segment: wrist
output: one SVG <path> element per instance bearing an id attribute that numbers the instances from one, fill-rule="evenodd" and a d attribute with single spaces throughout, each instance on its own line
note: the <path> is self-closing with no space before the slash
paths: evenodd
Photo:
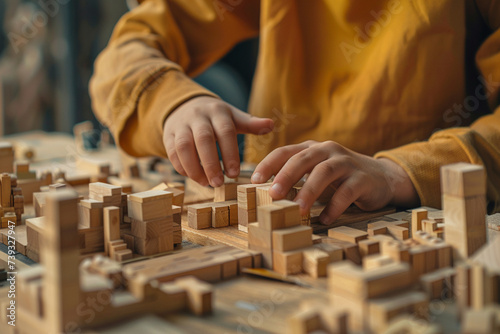
<path id="1" fill-rule="evenodd" d="M 385 171 L 386 181 L 391 193 L 391 199 L 390 204 L 402 207 L 418 207 L 420 204 L 420 199 L 411 179 L 404 169 L 400 165 L 389 159 L 385 158 L 378 158 L 377 160 L 381 163 L 384 171 Z"/>

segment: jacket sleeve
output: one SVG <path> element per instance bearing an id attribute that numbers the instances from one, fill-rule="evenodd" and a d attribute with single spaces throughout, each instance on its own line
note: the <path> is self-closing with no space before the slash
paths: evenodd
<path id="1" fill-rule="evenodd" d="M 420 197 L 422 205 L 441 208 L 440 179 L 440 166 L 457 162 L 467 162 L 484 165 L 487 173 L 488 180 L 487 187 L 488 209 L 489 213 L 500 212 L 500 0 L 477 0 L 477 6 L 485 22 L 491 29 L 492 33 L 481 46 L 476 56 L 476 63 L 485 83 L 485 93 L 488 97 L 488 102 L 492 113 L 477 120 L 469 127 L 447 129 L 435 133 L 428 141 L 415 143 L 391 150 L 378 153 L 375 157 L 383 157 L 393 160 L 405 169 L 412 181 Z"/>
<path id="2" fill-rule="evenodd" d="M 177 0 L 142 0 L 137 8 L 128 13 L 118 22 L 108 45 L 96 61 L 93 76 L 90 83 L 90 93 L 95 114 L 102 123 L 109 127 L 118 145 L 128 153 L 134 156 L 145 156 L 149 155 L 166 156 L 162 140 L 163 124 L 170 112 L 183 103 L 192 98 L 205 95 L 216 96 L 194 82 L 189 78 L 202 72 L 226 53 L 238 42 L 258 35 L 260 4 L 259 0 L 236 1 L 232 0 L 199 0 L 195 1 Z"/>

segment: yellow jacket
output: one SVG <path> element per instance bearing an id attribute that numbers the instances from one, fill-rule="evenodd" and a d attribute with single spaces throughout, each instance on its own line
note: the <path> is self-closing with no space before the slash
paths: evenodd
<path id="1" fill-rule="evenodd" d="M 275 130 L 265 137 L 247 136 L 245 160 L 257 162 L 276 147 L 312 139 L 320 141 L 332 140 L 361 153 L 389 158 L 401 165 L 411 177 L 423 205 L 440 207 L 439 165 L 461 161 L 482 164 L 487 168 L 490 212 L 500 210 L 500 0 L 214 0 L 142 0 L 139 7 L 124 16 L 117 25 L 109 45 L 98 58 L 90 87 L 94 110 L 101 121 L 110 127 L 119 145 L 134 156 L 166 155 L 162 140 L 162 126 L 169 113 L 192 97 L 214 94 L 195 84 L 190 78 L 202 72 L 240 41 L 260 35 L 260 50 L 249 110 L 253 115 L 273 118 L 276 122 Z"/>

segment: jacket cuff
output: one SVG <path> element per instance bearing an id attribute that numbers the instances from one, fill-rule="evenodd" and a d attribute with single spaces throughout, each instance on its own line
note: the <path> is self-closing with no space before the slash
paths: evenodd
<path id="1" fill-rule="evenodd" d="M 148 84 L 139 96 L 135 110 L 125 119 L 116 119 L 120 123 L 117 127 L 117 132 L 115 138 L 118 138 L 118 144 L 127 153 L 135 157 L 154 156 L 166 157 L 166 152 L 163 142 L 163 126 L 166 119 L 177 107 L 189 100 L 199 96 L 211 96 L 219 99 L 219 97 L 196 83 L 182 72 L 175 69 L 168 69 L 168 70 Z"/>
<path id="2" fill-rule="evenodd" d="M 395 149 L 380 152 L 375 155 L 375 158 L 386 158 L 391 160 L 401 166 L 406 172 L 410 178 L 420 198 L 421 205 L 437 208 L 441 208 L 440 171 L 441 166 L 458 162 L 472 162 L 460 139 L 456 136 L 450 133 L 455 131 L 446 130 L 446 135 L 438 133 L 432 137 L 429 141 L 409 144 Z"/>

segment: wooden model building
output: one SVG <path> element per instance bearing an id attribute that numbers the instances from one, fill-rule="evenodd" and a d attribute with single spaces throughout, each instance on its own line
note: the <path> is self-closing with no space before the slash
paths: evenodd
<path id="1" fill-rule="evenodd" d="M 454 292 L 462 319 L 462 333 L 500 333 L 500 238 L 495 238 L 481 248 L 486 242 L 486 204 L 485 200 L 486 182 L 483 167 L 466 164 L 457 164 L 442 167 L 442 183 L 444 210 L 444 220 L 430 218 L 426 209 L 413 210 L 410 223 L 402 221 L 368 223 L 368 232 L 346 227 L 333 228 L 329 232 L 329 236 L 343 242 L 355 244 L 362 255 L 362 266 L 350 260 L 328 265 L 328 288 L 330 296 L 330 304 L 308 303 L 289 319 L 289 333 L 308 333 L 319 331 L 330 333 L 348 333 L 352 331 L 367 333 L 440 333 L 439 327 L 429 324 L 421 331 L 416 331 L 414 319 L 427 320 L 429 301 L 441 298 L 443 291 Z M 409 224 L 413 233 L 409 239 Z M 378 245 L 374 246 L 370 241 L 376 241 Z M 400 317 L 409 314 L 409 319 Z M 441 239 L 444 232 L 445 240 Z"/>
<path id="2" fill-rule="evenodd" d="M 170 283 L 150 282 L 135 286 L 134 290 L 123 290 L 128 284 L 118 263 L 105 258 L 89 260 L 79 265 L 78 218 L 74 213 L 77 209 L 78 196 L 70 190 L 63 190 L 48 195 L 46 199 L 47 211 L 45 232 L 40 244 L 41 264 L 19 273 L 18 333 L 33 333 L 42 331 L 46 333 L 67 333 L 80 332 L 82 328 L 95 327 L 147 313 L 157 313 L 162 314 L 185 310 L 189 310 L 195 314 L 201 315 L 211 311 L 212 306 L 210 285 L 201 282 L 194 278 L 185 277 Z M 90 299 L 99 301 L 101 309 L 93 318 L 84 317 L 81 310 Z"/>
<path id="3" fill-rule="evenodd" d="M 305 300 L 288 319 L 288 327 L 280 330 L 288 333 L 442 333 L 440 327 L 432 322 L 432 303 L 448 294 L 456 306 L 463 333 L 500 333 L 500 239 L 488 238 L 488 232 L 500 230 L 500 214 L 486 217 L 486 176 L 482 167 L 468 164 L 457 164 L 442 167 L 443 211 L 427 208 L 376 216 L 360 225 L 339 226 L 342 220 L 328 227 L 311 224 L 311 215 L 300 216 L 299 205 L 292 201 L 300 187 L 294 187 L 285 200 L 274 201 L 269 194 L 270 184 L 253 185 L 231 180 L 213 191 L 213 201 L 183 206 L 185 190 L 181 184 L 158 181 L 134 192 L 135 183 L 112 172 L 109 164 L 83 159 L 78 164 L 96 175 L 72 180 L 62 172 L 45 173 L 38 179 L 27 162 L 18 162 L 13 166 L 13 146 L 0 144 L 0 155 L 5 158 L 0 165 L 0 209 L 3 221 L 16 221 L 16 250 L 40 263 L 18 272 L 18 323 L 11 333 L 66 333 L 91 331 L 146 314 L 162 315 L 186 310 L 195 315 L 210 314 L 214 306 L 212 285 L 241 275 L 247 272 L 273 273 L 273 278 L 308 284 L 327 293 L 328 301 L 317 299 Z M 181 219 L 187 232 L 189 228 L 224 236 L 224 231 L 234 232 L 244 245 L 234 247 L 226 240 L 202 247 L 177 251 L 182 240 Z M 88 300 L 98 300 L 102 309 L 89 320 L 78 311 L 88 306 Z M 23 217 L 25 189 L 33 201 L 35 217 Z M 7 265 L 0 260 L 0 282 L 7 274 Z M 131 162 L 129 176 L 138 177 L 138 165 Z M 5 299 L 0 298 L 1 322 L 5 322 Z M 8 234 L 3 230 L 1 241 L 6 245 Z M 27 188 L 18 187 L 22 180 Z"/>

